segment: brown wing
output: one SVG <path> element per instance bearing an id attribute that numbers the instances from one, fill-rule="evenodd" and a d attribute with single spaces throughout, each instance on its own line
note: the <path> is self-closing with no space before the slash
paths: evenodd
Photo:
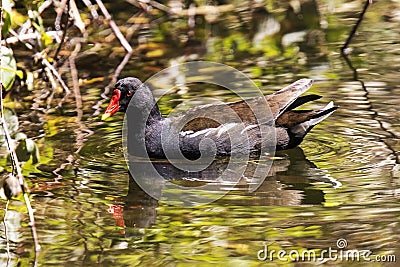
<path id="1" fill-rule="evenodd" d="M 299 98 L 299 96 L 309 89 L 312 84 L 312 80 L 308 79 L 301 79 L 273 94 L 258 98 L 250 99 L 224 105 L 220 104 L 216 105 L 207 105 L 196 107 L 187 111 L 179 119 L 185 119 L 189 121 L 182 130 L 189 131 L 187 130 L 197 131 L 208 128 L 214 128 L 219 126 L 223 123 L 238 121 L 239 116 L 240 121 L 246 124 L 255 124 L 260 123 L 256 118 L 253 111 L 256 111 L 259 119 L 264 120 L 263 123 L 269 120 L 274 120 L 279 125 L 287 125 L 291 123 L 297 124 L 296 121 L 303 121 L 305 113 L 291 112 L 290 110 L 306 102 L 320 98 L 319 96 L 313 95 Z M 263 111 L 267 112 L 265 116 L 260 116 L 259 111 Z M 269 105 L 270 113 L 269 119 L 267 109 Z M 226 110 L 227 106 L 234 111 Z M 193 120 L 189 120 L 192 116 Z M 267 101 L 268 106 L 265 105 Z"/>

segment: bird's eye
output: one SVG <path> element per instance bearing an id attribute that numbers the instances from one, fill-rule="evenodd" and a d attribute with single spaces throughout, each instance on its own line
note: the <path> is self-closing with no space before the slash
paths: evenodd
<path id="1" fill-rule="evenodd" d="M 127 94 L 128 98 L 129 97 L 133 95 L 133 91 L 129 91 Z"/>

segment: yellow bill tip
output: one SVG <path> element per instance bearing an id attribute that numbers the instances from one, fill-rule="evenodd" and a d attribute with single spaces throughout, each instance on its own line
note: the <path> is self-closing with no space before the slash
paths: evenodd
<path id="1" fill-rule="evenodd" d="M 109 118 L 111 115 L 110 113 L 104 113 L 101 118 L 102 122 L 103 121 Z"/>

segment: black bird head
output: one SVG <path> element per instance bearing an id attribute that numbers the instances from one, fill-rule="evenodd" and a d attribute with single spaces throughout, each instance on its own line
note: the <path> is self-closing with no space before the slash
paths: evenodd
<path id="1" fill-rule="evenodd" d="M 102 120 L 106 119 L 114 114 L 119 111 L 122 112 L 126 112 L 129 103 L 135 93 L 139 89 L 144 86 L 142 82 L 139 79 L 130 77 L 119 80 L 116 84 L 110 102 L 107 108 L 102 116 Z"/>

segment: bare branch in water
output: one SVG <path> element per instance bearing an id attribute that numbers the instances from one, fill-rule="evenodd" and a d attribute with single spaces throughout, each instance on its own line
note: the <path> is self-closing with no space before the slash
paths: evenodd
<path id="1" fill-rule="evenodd" d="M 148 9 L 148 4 L 155 8 L 165 12 L 169 14 L 172 14 L 171 8 L 162 4 L 158 2 L 153 0 L 145 1 L 127 0 L 125 1 L 139 8 L 144 9 L 142 8 Z M 145 11 L 147 11 L 146 9 Z"/>
<path id="2" fill-rule="evenodd" d="M 10 261 L 12 257 L 11 257 L 9 241 L 8 234 L 8 229 L 6 221 L 7 221 L 7 215 L 8 209 L 10 202 L 10 200 L 7 200 L 6 206 L 5 209 L 5 214 L 3 219 L 4 229 L 5 239 L 6 243 L 7 259 L 7 266 L 9 266 Z"/>
<path id="3" fill-rule="evenodd" d="M 65 94 L 64 98 L 60 101 L 59 106 L 63 103 L 70 93 L 70 91 L 69 89 L 63 80 L 61 76 L 58 72 L 49 61 L 45 58 L 44 58 L 42 54 L 36 54 L 40 57 L 43 64 L 44 65 L 49 69 L 50 69 L 52 74 L 56 77 L 60 85 L 61 85 L 65 92 Z"/>
<path id="4" fill-rule="evenodd" d="M 119 40 L 121 44 L 125 49 L 128 53 L 132 53 L 132 48 L 123 35 L 116 24 L 113 20 L 110 14 L 104 5 L 101 0 L 95 0 L 106 19 L 107 20 L 109 21 L 109 24 L 115 34 Z"/>
<path id="5" fill-rule="evenodd" d="M 58 56 L 64 43 L 66 38 L 67 32 L 69 25 L 69 19 L 67 16 L 65 23 L 64 30 L 63 28 L 61 39 L 58 46 L 53 58 L 56 60 L 58 59 Z M 55 27 L 59 29 L 61 29 L 61 25 L 60 24 L 56 24 Z M 68 8 L 70 7 L 68 6 L 67 6 Z"/>
<path id="6" fill-rule="evenodd" d="M 30 50 L 34 49 L 32 48 L 34 47 L 30 44 L 21 39 L 21 38 L 20 34 L 19 34 L 12 29 L 10 29 L 9 32 L 15 37 L 17 41 L 25 45 L 25 47 L 26 47 Z M 36 35 L 34 34 L 32 39 L 36 38 Z M 8 42 L 7 41 L 9 38 L 6 40 L 6 43 L 10 43 Z"/>
<path id="7" fill-rule="evenodd" d="M 90 1 L 91 0 L 82 0 L 84 3 L 89 9 L 93 18 L 93 19 L 97 20 L 99 16 L 95 7 Z"/>
<path id="8" fill-rule="evenodd" d="M 67 7 L 68 1 L 66 0 L 62 0 L 59 4 L 56 10 L 57 14 L 57 16 L 54 23 L 56 30 L 60 30 L 61 28 L 61 24 L 62 14 L 63 14 L 66 7 Z"/>
<path id="9" fill-rule="evenodd" d="M 383 122 L 379 119 L 378 112 L 374 108 L 372 102 L 370 101 L 368 89 L 363 80 L 359 78 L 358 74 L 358 70 L 354 67 L 351 61 L 348 56 L 348 46 L 356 32 L 361 23 L 368 8 L 371 3 L 372 5 L 372 0 L 366 0 L 364 7 L 357 21 L 349 35 L 344 45 L 342 46 L 341 51 L 343 57 L 345 61 L 353 73 L 353 77 L 354 81 L 358 81 L 362 88 L 365 93 L 364 96 L 368 101 L 369 105 L 369 109 L 374 113 L 374 117 L 380 126 L 381 129 L 395 139 L 399 139 L 398 138 L 395 133 L 385 127 Z M 395 149 L 391 144 L 384 140 L 381 140 L 392 153 L 396 160 L 396 164 L 400 164 L 400 159 Z"/>
<path id="10" fill-rule="evenodd" d="M 71 13 L 70 16 L 72 16 L 73 20 L 74 20 L 74 24 L 81 32 L 83 35 L 86 31 L 85 30 L 85 25 L 81 18 L 78 8 L 74 0 L 70 0 L 69 3 Z"/>
<path id="11" fill-rule="evenodd" d="M 23 195 L 28 212 L 30 220 L 30 224 L 33 238 L 35 246 L 35 259 L 37 259 L 37 254 L 41 249 L 39 243 L 35 224 L 34 211 L 31 205 L 26 184 L 24 179 L 19 161 L 17 156 L 15 152 L 15 148 L 13 140 L 11 138 L 5 119 L 4 111 L 3 94 L 3 88 L 0 82 L 0 108 L 1 114 L 0 123 L 3 129 L 4 133 L 5 139 L 12 163 L 13 168 L 13 172 L 16 173 L 16 178 L 17 178 L 15 182 L 19 183 L 20 188 Z M 11 177 L 7 179 L 14 179 Z"/>
<path id="12" fill-rule="evenodd" d="M 73 84 L 73 88 L 76 105 L 76 110 L 77 114 L 76 119 L 77 128 L 73 131 L 76 133 L 76 139 L 77 149 L 75 152 L 76 155 L 81 150 L 84 144 L 85 138 L 93 133 L 86 125 L 82 122 L 83 110 L 82 111 L 83 105 L 82 98 L 79 86 L 79 78 L 77 69 L 75 63 L 76 56 L 77 56 L 81 49 L 81 44 L 82 43 L 78 42 L 75 44 L 75 48 L 69 58 L 69 62 Z"/>
<path id="13" fill-rule="evenodd" d="M 108 95 L 110 91 L 110 88 L 112 88 L 116 82 L 121 72 L 125 66 L 128 62 L 133 53 L 132 51 L 128 53 L 127 53 L 121 62 L 116 69 L 109 84 L 107 85 L 101 95 L 102 99 L 97 102 L 92 108 L 96 110 L 95 111 L 92 115 L 92 117 L 95 117 L 99 115 L 101 111 L 101 106 L 108 98 L 107 94 Z"/>
<path id="14" fill-rule="evenodd" d="M 10 30 L 10 33 L 14 35 L 13 37 L 9 37 L 6 39 L 1 41 L 2 46 L 3 45 L 8 44 L 14 44 L 20 42 L 24 44 L 25 45 L 27 45 L 26 40 L 27 41 L 37 39 L 36 33 L 15 33 L 15 31 Z M 62 34 L 62 32 L 60 31 L 49 31 L 45 33 L 52 38 L 58 40 Z M 32 49 L 33 48 L 30 44 L 28 44 L 31 48 L 30 48 L 27 46 L 28 49 Z"/>
<path id="15" fill-rule="evenodd" d="M 39 6 L 38 11 L 39 14 L 42 14 L 44 11 L 45 10 L 53 4 L 53 1 L 51 0 L 47 0 L 45 1 Z"/>
<path id="16" fill-rule="evenodd" d="M 372 5 L 372 0 L 366 0 L 364 7 L 356 23 L 353 27 L 345 43 L 341 48 L 341 51 L 342 55 L 345 55 L 349 53 L 348 49 L 348 45 L 349 45 L 352 39 L 361 23 L 368 8 L 371 3 Z"/>
<path id="17" fill-rule="evenodd" d="M 381 130 L 385 132 L 394 140 L 399 139 L 399 136 L 395 135 L 397 134 L 391 130 L 386 126 L 385 122 L 381 120 L 378 112 L 370 98 L 369 93 L 370 95 L 368 88 L 363 80 L 358 77 L 358 71 L 353 65 L 347 54 L 342 53 L 343 58 L 344 58 L 346 63 L 353 73 L 353 80 L 359 82 L 364 92 L 364 96 L 367 101 L 368 105 L 368 109 L 372 114 L 373 119 L 377 122 Z M 399 154 L 396 148 L 389 142 L 387 138 L 378 137 L 380 141 L 384 144 L 394 157 L 395 161 L 395 164 L 392 169 L 390 173 L 393 181 L 394 173 L 397 172 L 400 165 L 400 159 Z"/>

